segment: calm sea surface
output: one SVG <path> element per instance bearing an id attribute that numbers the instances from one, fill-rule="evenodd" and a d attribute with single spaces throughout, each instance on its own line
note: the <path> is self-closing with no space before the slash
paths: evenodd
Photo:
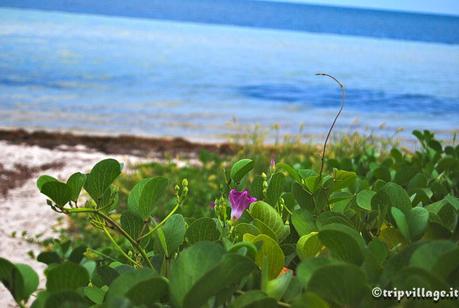
<path id="1" fill-rule="evenodd" d="M 346 132 L 366 127 L 382 134 L 391 134 L 398 128 L 406 128 L 406 133 L 415 128 L 445 131 L 459 129 L 459 18 L 361 10 L 356 10 L 245 1 L 235 1 L 232 7 L 228 1 L 191 1 L 184 7 L 176 0 L 160 5 L 152 0 L 157 7 L 140 10 L 134 1 L 124 8 L 116 7 L 104 11 L 104 7 L 58 7 L 51 1 L 39 2 L 46 7 L 33 7 L 38 10 L 20 8 L 13 1 L 0 1 L 0 6 L 17 6 L 0 8 L 0 126 L 75 130 L 95 132 L 142 134 L 160 136 L 183 136 L 195 139 L 213 139 L 232 130 L 228 126 L 234 117 L 242 124 L 280 125 L 282 132 L 293 133 L 303 124 L 305 133 L 320 134 L 325 132 L 339 104 L 339 93 L 333 81 L 313 75 L 317 72 L 327 72 L 339 78 L 346 86 L 347 99 L 345 111 L 338 127 Z"/>

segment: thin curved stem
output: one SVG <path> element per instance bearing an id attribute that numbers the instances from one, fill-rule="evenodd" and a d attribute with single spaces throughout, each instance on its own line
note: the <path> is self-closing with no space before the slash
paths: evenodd
<path id="1" fill-rule="evenodd" d="M 180 202 L 177 202 L 177 203 L 175 206 L 171 211 L 161 222 L 148 232 L 137 239 L 137 241 L 139 241 L 151 235 L 152 234 L 164 224 L 172 215 L 176 212 L 180 205 Z"/>
<path id="2" fill-rule="evenodd" d="M 324 162 L 326 151 L 327 144 L 330 137 L 332 131 L 344 107 L 345 97 L 345 90 L 344 86 L 339 80 L 332 76 L 326 73 L 318 73 L 315 75 L 320 76 L 325 76 L 330 78 L 336 82 L 339 86 L 341 91 L 341 99 L 340 108 L 334 119 L 330 128 L 328 131 L 324 144 L 321 159 L 321 165 L 319 175 L 319 180 L 321 180 L 324 166 Z"/>
<path id="3" fill-rule="evenodd" d="M 127 259 L 132 263 L 138 266 L 140 264 L 134 260 L 118 245 L 105 226 L 104 225 L 103 230 L 104 232 L 109 239 L 117 250 Z"/>
<path id="4" fill-rule="evenodd" d="M 100 216 L 101 217 L 107 221 L 120 233 L 128 240 L 131 244 L 142 256 L 147 263 L 150 268 L 153 268 L 153 266 L 145 251 L 144 250 L 137 241 L 130 236 L 121 226 L 110 217 L 104 213 L 99 211 L 98 209 L 88 208 L 72 208 L 70 209 L 66 209 L 64 210 L 68 213 L 93 213 Z"/>

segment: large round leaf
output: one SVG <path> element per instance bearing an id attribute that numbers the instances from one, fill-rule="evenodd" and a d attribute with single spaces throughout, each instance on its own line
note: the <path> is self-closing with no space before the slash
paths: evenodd
<path id="1" fill-rule="evenodd" d="M 41 190 L 40 191 L 50 199 L 59 207 L 64 207 L 64 205 L 68 203 L 71 199 L 71 191 L 70 187 L 66 184 L 58 181 L 48 181 L 41 186 Z"/>
<path id="2" fill-rule="evenodd" d="M 322 244 L 319 239 L 318 234 L 318 232 L 312 232 L 310 233 L 302 236 L 298 241 L 296 245 L 296 250 L 298 257 L 302 260 L 306 259 L 308 257 L 312 257 L 316 255 L 320 250 L 322 246 Z"/>
<path id="3" fill-rule="evenodd" d="M 158 230 L 157 235 L 162 248 L 163 253 L 168 257 L 177 251 L 182 244 L 185 238 L 186 228 L 186 224 L 184 219 L 182 215 L 178 214 L 175 214 L 170 217 L 162 227 Z"/>
<path id="4" fill-rule="evenodd" d="M 267 270 L 269 279 L 273 279 L 277 277 L 284 265 L 285 260 L 285 256 L 282 250 L 279 246 L 277 242 L 270 237 L 264 234 L 260 234 L 256 236 L 249 234 L 244 234 L 244 241 L 252 242 L 258 249 L 255 259 L 256 264 L 263 270 L 263 269 Z M 265 269 L 264 267 L 268 267 Z"/>
<path id="5" fill-rule="evenodd" d="M 198 219 L 191 224 L 186 231 L 185 237 L 187 238 L 188 242 L 192 244 L 201 241 L 217 241 L 220 237 L 220 232 L 217 228 L 216 222 L 212 219 L 207 217 L 203 217 Z"/>
<path id="6" fill-rule="evenodd" d="M 89 282 L 89 275 L 87 270 L 83 266 L 76 264 L 72 262 L 68 262 L 51 267 L 46 273 L 47 279 L 46 287 L 48 291 L 53 292 L 68 290 L 74 290 L 80 287 L 87 286 Z"/>
<path id="7" fill-rule="evenodd" d="M 150 305 L 158 301 L 168 293 L 168 285 L 167 281 L 164 277 L 160 276 L 153 270 L 146 268 L 144 268 L 139 270 L 124 272 L 113 281 L 106 295 L 106 301 L 109 305 L 115 303 L 118 298 L 126 297 L 132 302 L 139 305 Z"/>
<path id="8" fill-rule="evenodd" d="M 121 166 L 119 162 L 113 159 L 106 159 L 99 162 L 95 165 L 87 176 L 86 181 L 84 187 L 90 196 L 97 202 L 102 196 L 115 179 L 120 175 L 121 171 Z"/>
<path id="9" fill-rule="evenodd" d="M 333 256 L 341 260 L 359 265 L 363 262 L 364 258 L 365 242 L 359 233 L 355 230 L 342 224 L 333 223 L 323 226 L 319 233 L 319 239 L 331 252 Z"/>
<path id="10" fill-rule="evenodd" d="M 274 233 L 277 239 L 277 240 L 281 241 L 287 237 L 290 231 L 289 227 L 284 225 L 284 223 L 281 217 L 274 208 L 267 203 L 262 201 L 258 201 L 250 204 L 249 212 L 252 218 L 259 220 L 269 227 Z"/>
<path id="11" fill-rule="evenodd" d="M 145 179 L 136 184 L 129 194 L 128 199 L 128 207 L 130 211 L 137 214 L 144 219 L 149 217 L 152 213 L 160 198 L 164 193 L 166 189 L 168 184 L 168 180 L 163 177 L 154 177 Z"/>
<path id="12" fill-rule="evenodd" d="M 366 277 L 362 270 L 356 266 L 351 264 L 330 264 L 318 268 L 312 275 L 308 284 L 308 290 L 315 292 L 323 298 L 339 305 L 345 305 L 353 307 L 357 306 L 360 301 L 369 293 L 369 289 L 366 283 Z"/>
<path id="13" fill-rule="evenodd" d="M 239 284 L 242 278 L 243 278 L 252 272 L 256 267 L 254 263 L 249 258 L 235 254 L 226 254 L 219 263 L 196 282 L 184 298 L 183 307 L 187 308 L 200 307 L 206 303 L 209 298 L 215 295 L 222 290 L 231 286 Z"/>
<path id="14" fill-rule="evenodd" d="M 204 241 L 201 241 L 182 251 L 171 267 L 170 276 L 170 285 L 171 299 L 176 305 L 181 306 L 184 304 L 184 299 L 193 287 L 206 273 L 217 265 L 223 256 L 225 252 L 224 248 L 220 245 L 216 243 Z"/>

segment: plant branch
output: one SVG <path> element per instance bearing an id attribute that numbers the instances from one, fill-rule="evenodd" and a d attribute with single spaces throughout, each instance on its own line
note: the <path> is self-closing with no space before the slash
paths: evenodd
<path id="1" fill-rule="evenodd" d="M 326 151 L 327 144 L 332 131 L 344 107 L 345 97 L 345 89 L 343 84 L 338 80 L 334 77 L 328 74 L 324 73 L 318 73 L 315 75 L 320 76 L 325 76 L 330 78 L 336 82 L 339 86 L 341 91 L 341 99 L 340 108 L 334 119 L 330 128 L 328 131 L 324 144 L 321 159 L 321 165 L 319 175 L 319 181 L 322 177 L 322 175 L 324 166 L 324 162 Z"/>
<path id="2" fill-rule="evenodd" d="M 151 235 L 152 234 L 164 224 L 177 210 L 179 207 L 181 203 L 179 202 L 177 202 L 177 203 L 175 206 L 167 216 L 158 224 L 154 227 L 150 231 L 143 235 L 138 238 L 137 241 L 139 241 Z"/>
<path id="3" fill-rule="evenodd" d="M 123 228 L 110 217 L 97 209 L 91 208 L 72 208 L 70 209 L 66 209 L 64 210 L 68 213 L 93 213 L 100 216 L 108 222 L 131 243 L 131 244 L 142 256 L 147 263 L 150 268 L 153 268 L 153 266 L 145 251 L 144 250 L 137 241 L 130 236 Z"/>

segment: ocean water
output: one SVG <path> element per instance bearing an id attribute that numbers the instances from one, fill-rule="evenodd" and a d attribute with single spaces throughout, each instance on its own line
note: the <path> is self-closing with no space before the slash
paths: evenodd
<path id="1" fill-rule="evenodd" d="M 444 136 L 459 128 L 459 18 L 356 10 L 361 17 L 343 33 L 337 32 L 333 23 L 329 29 L 308 29 L 309 25 L 300 24 L 301 16 L 289 19 L 282 28 L 282 20 L 268 21 L 275 13 L 260 12 L 260 21 L 250 24 L 224 17 L 227 6 L 218 14 L 225 21 L 208 20 L 209 10 L 202 16 L 175 12 L 176 16 L 164 4 L 163 15 L 156 10 L 152 16 L 146 9 L 142 16 L 126 7 L 124 16 L 115 10 L 106 16 L 98 15 L 100 11 L 77 9 L 73 12 L 44 11 L 19 8 L 0 8 L 0 126 L 74 130 L 103 133 L 123 133 L 162 136 L 180 136 L 202 140 L 214 140 L 233 130 L 235 118 L 239 127 L 256 124 L 266 127 L 279 123 L 282 133 L 296 133 L 302 124 L 306 134 L 324 134 L 339 106 L 339 91 L 333 81 L 313 75 L 322 71 L 334 75 L 346 85 L 346 106 L 337 128 L 345 132 L 368 129 L 389 136 L 398 128 L 404 128 L 407 136 L 412 129 L 433 129 Z M 375 15 L 391 15 L 390 25 L 374 26 Z M 318 21 L 326 22 L 331 13 L 339 15 L 339 9 L 324 8 L 323 17 L 316 12 Z M 420 34 L 418 25 L 426 25 L 428 19 L 435 27 Z M 366 30 L 361 27 L 365 13 L 371 22 Z M 345 22 L 352 12 L 344 10 Z M 399 29 L 394 24 L 398 19 Z"/>

